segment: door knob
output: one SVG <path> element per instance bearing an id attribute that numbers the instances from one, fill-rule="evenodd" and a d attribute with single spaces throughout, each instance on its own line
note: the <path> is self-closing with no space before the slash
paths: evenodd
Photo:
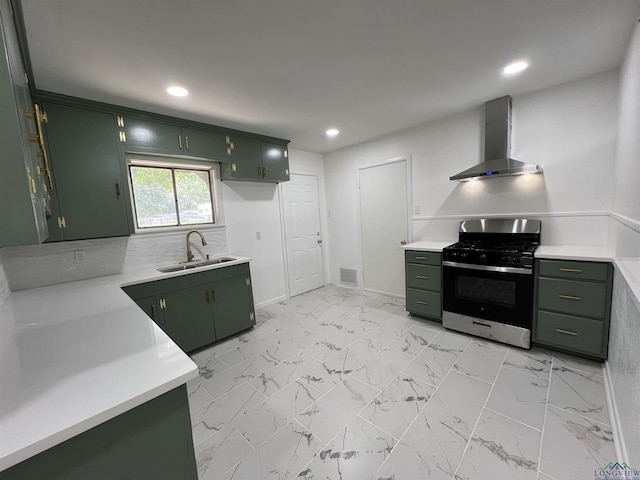
<path id="1" fill-rule="evenodd" d="M 317 244 L 321 244 L 322 242 L 321 238 L 320 240 L 319 238 L 317 241 Z"/>
<path id="2" fill-rule="evenodd" d="M 407 244 L 407 241 L 405 240 L 401 240 L 400 244 L 403 246 Z"/>

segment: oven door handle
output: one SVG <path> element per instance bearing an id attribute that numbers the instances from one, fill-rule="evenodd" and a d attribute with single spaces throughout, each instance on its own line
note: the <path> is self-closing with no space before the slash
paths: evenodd
<path id="1" fill-rule="evenodd" d="M 455 262 L 447 261 L 443 261 L 441 265 L 445 266 L 461 268 L 475 270 L 486 271 L 502 273 L 509 273 L 530 275 L 533 273 L 532 269 L 527 268 L 509 267 L 500 266 L 480 265 L 470 264 Z"/>

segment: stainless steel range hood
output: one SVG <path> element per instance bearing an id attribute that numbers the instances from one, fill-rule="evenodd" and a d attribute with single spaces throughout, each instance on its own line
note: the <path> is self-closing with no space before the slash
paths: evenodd
<path id="1" fill-rule="evenodd" d="M 504 96 L 485 103 L 485 161 L 451 177 L 450 180 L 466 181 L 470 180 L 538 173 L 542 173 L 542 168 L 537 165 L 529 164 L 510 158 L 511 144 L 511 108 L 512 100 L 511 96 Z"/>

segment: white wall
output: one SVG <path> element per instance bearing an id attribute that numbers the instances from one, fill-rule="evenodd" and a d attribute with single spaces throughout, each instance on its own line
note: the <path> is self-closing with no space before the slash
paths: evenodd
<path id="1" fill-rule="evenodd" d="M 620 458 L 632 465 L 640 465 L 640 381 L 640 354 L 637 349 L 640 342 L 640 281 L 640 261 L 625 261 L 620 257 L 631 257 L 640 258 L 640 46 L 640 24 L 637 24 L 621 69 L 619 131 L 618 146 L 615 163 L 615 189 L 613 195 L 612 244 L 621 265 L 628 266 L 626 270 L 617 269 L 614 279 L 614 293 L 612 307 L 609 353 L 607 364 L 621 438 L 616 439 L 626 452 L 626 458 Z M 629 285 L 635 285 L 635 292 Z"/>
<path id="2" fill-rule="evenodd" d="M 613 71 L 513 99 L 513 137 L 512 156 L 519 160 L 540 164 L 545 170 L 543 175 L 503 178 L 471 182 L 450 182 L 449 177 L 481 161 L 483 154 L 483 106 L 465 112 L 343 150 L 325 155 L 325 168 L 329 217 L 330 251 L 332 278 L 337 278 L 338 267 L 361 269 L 362 261 L 358 233 L 359 223 L 356 206 L 358 201 L 356 181 L 358 167 L 381 162 L 394 157 L 407 156 L 411 158 L 413 203 L 409 208 L 420 207 L 421 213 L 413 218 L 414 240 L 456 240 L 459 220 L 475 216 L 525 216 L 543 219 L 543 243 L 569 243 L 603 245 L 608 243 L 608 215 L 611 205 L 618 110 L 618 71 Z"/>
<path id="3" fill-rule="evenodd" d="M 224 182 L 222 187 L 229 251 L 235 254 L 254 258 L 250 265 L 254 297 L 254 301 L 257 307 L 285 299 L 286 293 L 283 242 L 281 231 L 281 218 L 279 206 L 279 191 L 276 184 L 252 182 Z M 259 231 L 260 239 L 256 238 Z"/>

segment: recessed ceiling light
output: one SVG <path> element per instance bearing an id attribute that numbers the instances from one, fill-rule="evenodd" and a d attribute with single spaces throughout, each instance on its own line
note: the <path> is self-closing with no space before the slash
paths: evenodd
<path id="1" fill-rule="evenodd" d="M 525 61 L 518 61 L 512 63 L 505 66 L 502 73 L 508 75 L 518 73 L 524 70 L 528 67 L 528 63 Z"/>
<path id="2" fill-rule="evenodd" d="M 185 96 L 189 93 L 185 88 L 177 86 L 172 86 L 166 89 L 166 91 L 171 95 L 180 97 Z"/>
<path id="3" fill-rule="evenodd" d="M 330 128 L 326 130 L 326 135 L 331 138 L 333 138 L 337 136 L 340 132 L 338 129 L 334 128 Z"/>

